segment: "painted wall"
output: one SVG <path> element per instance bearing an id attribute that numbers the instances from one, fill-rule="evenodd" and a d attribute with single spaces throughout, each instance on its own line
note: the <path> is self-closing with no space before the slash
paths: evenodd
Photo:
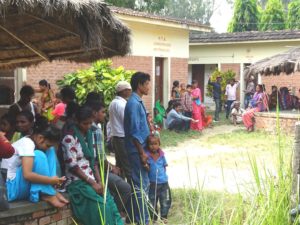
<path id="1" fill-rule="evenodd" d="M 292 47 L 299 46 L 300 44 L 300 40 L 298 41 L 277 41 L 261 43 L 255 43 L 221 44 L 213 44 L 197 45 L 190 44 L 190 51 L 189 64 L 204 64 L 227 63 L 253 63 L 264 58 L 272 56 L 276 54 L 284 52 L 288 50 Z"/>
<path id="2" fill-rule="evenodd" d="M 185 29 L 171 28 L 158 25 L 138 23 L 139 22 L 123 21 L 132 31 L 131 39 L 131 55 L 138 56 L 145 56 L 166 57 L 189 58 L 189 31 Z"/>

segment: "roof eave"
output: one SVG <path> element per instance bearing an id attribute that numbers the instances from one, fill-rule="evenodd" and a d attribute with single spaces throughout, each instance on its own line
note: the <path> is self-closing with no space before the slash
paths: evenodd
<path id="1" fill-rule="evenodd" d="M 173 28 L 188 30 L 197 31 L 207 32 L 211 32 L 212 30 L 212 28 L 208 26 L 204 25 L 193 25 L 186 23 L 181 23 L 173 21 L 167 21 L 156 18 L 143 17 L 141 16 L 133 15 L 123 14 L 119 12 L 114 12 L 115 15 L 121 20 L 125 22 L 127 21 L 131 22 L 144 23 L 154 25 L 163 26 Z"/>
<path id="2" fill-rule="evenodd" d="M 222 42 L 190 42 L 189 44 L 190 46 L 205 45 L 222 45 L 239 44 L 249 44 L 264 43 L 281 42 L 289 42 L 300 41 L 300 38 L 296 38 L 298 39 L 285 39 L 267 40 L 263 40 L 245 41 L 240 41 Z"/>

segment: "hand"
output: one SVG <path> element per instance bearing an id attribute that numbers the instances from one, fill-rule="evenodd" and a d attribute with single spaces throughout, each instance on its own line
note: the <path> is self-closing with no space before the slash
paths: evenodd
<path id="1" fill-rule="evenodd" d="M 104 190 L 103 187 L 103 185 L 95 182 L 91 185 L 93 189 L 94 189 L 97 194 L 102 195 Z"/>
<path id="2" fill-rule="evenodd" d="M 116 166 L 112 166 L 111 169 L 111 171 L 113 174 L 120 175 L 120 168 Z"/>
<path id="3" fill-rule="evenodd" d="M 66 181 L 66 177 L 65 176 L 61 177 L 55 176 L 51 178 L 53 179 L 52 180 L 51 184 L 54 185 L 60 185 L 64 182 Z"/>
<path id="4" fill-rule="evenodd" d="M 148 172 L 149 169 L 149 165 L 147 161 L 148 159 L 147 153 L 146 155 L 143 151 L 143 154 L 140 155 L 140 159 L 143 166 Z"/>
<path id="5" fill-rule="evenodd" d="M 199 121 L 200 120 L 196 120 L 192 119 L 193 124 L 194 123 L 198 123 Z"/>

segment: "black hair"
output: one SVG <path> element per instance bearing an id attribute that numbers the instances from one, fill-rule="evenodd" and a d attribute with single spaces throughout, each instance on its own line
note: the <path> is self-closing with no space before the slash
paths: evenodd
<path id="1" fill-rule="evenodd" d="M 74 100 L 76 95 L 75 96 L 75 92 L 73 88 L 68 86 L 64 87 L 63 87 L 60 92 L 62 98 L 67 98 L 71 100 Z"/>
<path id="2" fill-rule="evenodd" d="M 146 81 L 150 81 L 150 75 L 146 73 L 142 72 L 138 72 L 134 73 L 132 77 L 131 76 L 131 80 L 130 83 L 133 91 L 136 91 L 138 87 L 139 84 L 143 85 Z"/>
<path id="3" fill-rule="evenodd" d="M 84 104 L 84 106 L 86 106 L 92 109 L 92 111 L 97 112 L 104 108 L 105 108 L 104 104 L 100 103 L 102 102 L 96 101 L 91 101 Z"/>
<path id="4" fill-rule="evenodd" d="M 46 82 L 48 81 L 44 79 L 42 80 L 40 80 L 39 83 L 40 86 L 44 86 L 49 88 L 50 90 L 51 88 L 50 83 Z"/>
<path id="5" fill-rule="evenodd" d="M 261 92 L 265 91 L 264 90 L 264 86 L 261 84 L 256 85 L 259 87 Z"/>
<path id="6" fill-rule="evenodd" d="M 22 110 L 24 111 L 19 112 L 16 117 L 23 116 L 30 122 L 32 122 L 30 123 L 34 122 L 35 118 L 31 111 L 27 110 Z"/>
<path id="7" fill-rule="evenodd" d="M 91 102 L 97 102 L 95 101 L 102 102 L 103 102 L 103 95 L 100 93 L 95 92 L 92 92 L 88 93 L 88 94 L 86 98 L 86 102 L 84 103 L 89 104 Z"/>
<path id="8" fill-rule="evenodd" d="M 21 97 L 24 96 L 30 97 L 34 95 L 35 92 L 33 88 L 31 87 L 33 86 L 27 85 L 26 85 L 22 87 L 20 91 L 20 95 Z"/>
<path id="9" fill-rule="evenodd" d="M 175 103 L 174 101 L 173 108 L 174 109 L 178 107 L 181 106 L 181 103 L 180 103 L 176 101 Z"/>
<path id="10" fill-rule="evenodd" d="M 7 121 L 10 125 L 11 126 L 15 126 L 15 121 L 16 123 L 15 118 L 12 114 L 5 113 L 4 116 L 3 114 L 0 120 L 3 121 Z"/>
<path id="11" fill-rule="evenodd" d="M 73 118 L 73 117 L 78 110 L 80 106 L 76 103 L 76 102 L 72 101 L 68 103 L 66 107 L 65 112 L 67 118 Z"/>
<path id="12" fill-rule="evenodd" d="M 34 124 L 33 130 L 33 134 L 38 134 L 44 136 L 44 138 L 52 142 L 59 142 L 61 139 L 61 131 L 57 128 L 54 126 L 49 124 L 47 118 L 46 118 L 42 116 L 36 116 L 36 120 Z"/>
<path id="13" fill-rule="evenodd" d="M 75 115 L 75 119 L 76 118 L 78 122 L 84 121 L 90 118 L 93 118 L 93 111 L 90 107 L 86 106 L 80 106 Z"/>
<path id="14" fill-rule="evenodd" d="M 176 80 L 173 82 L 173 86 L 176 87 L 180 86 L 179 85 L 179 81 L 177 80 Z"/>
<path id="15" fill-rule="evenodd" d="M 57 92 L 55 95 L 55 98 L 60 99 L 61 99 L 61 93 Z"/>
<path id="16" fill-rule="evenodd" d="M 168 103 L 168 108 L 167 106 L 166 113 L 167 113 L 171 111 L 172 108 L 173 110 L 173 106 L 176 101 L 177 100 L 170 100 Z"/>
<path id="17" fill-rule="evenodd" d="M 147 146 L 149 146 L 151 138 L 152 139 L 157 139 L 159 143 L 160 146 L 160 143 L 161 145 L 159 136 L 152 134 L 150 134 L 147 139 Z"/>
<path id="18" fill-rule="evenodd" d="M 193 84 L 195 84 L 199 82 L 197 80 L 193 80 L 192 83 Z"/>
<path id="19" fill-rule="evenodd" d="M 185 87 L 188 88 L 192 88 L 192 85 L 189 84 Z"/>

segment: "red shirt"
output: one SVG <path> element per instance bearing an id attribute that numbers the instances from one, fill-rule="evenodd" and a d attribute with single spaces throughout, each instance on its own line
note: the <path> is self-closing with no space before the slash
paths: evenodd
<path id="1" fill-rule="evenodd" d="M 15 151 L 11 144 L 4 136 L 0 136 L 0 159 L 3 158 L 9 158 L 13 155 Z"/>

